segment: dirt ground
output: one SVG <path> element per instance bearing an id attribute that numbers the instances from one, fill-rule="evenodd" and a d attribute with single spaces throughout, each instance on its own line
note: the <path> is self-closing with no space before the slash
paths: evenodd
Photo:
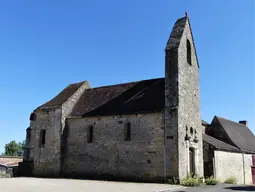
<path id="1" fill-rule="evenodd" d="M 102 181 L 86 180 L 61 179 L 52 179 L 30 178 L 0 178 L 0 191 L 3 192 L 45 192 L 86 192 L 90 191 L 95 192 L 135 192 L 133 191 L 142 192 L 162 192 L 181 191 L 183 187 L 175 185 L 159 184 L 139 183 L 117 182 Z"/>

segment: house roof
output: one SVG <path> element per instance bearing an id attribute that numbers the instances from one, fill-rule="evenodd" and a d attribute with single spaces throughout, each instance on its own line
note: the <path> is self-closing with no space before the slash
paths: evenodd
<path id="1" fill-rule="evenodd" d="M 119 114 L 141 113 L 156 112 L 161 111 L 164 107 L 164 89 L 165 87 L 164 78 L 159 78 L 157 79 L 143 80 L 141 81 L 128 83 L 109 86 L 95 88 L 93 89 L 87 89 L 83 94 L 75 106 L 70 116 L 101 116 Z"/>
<path id="2" fill-rule="evenodd" d="M 208 126 L 209 124 L 209 123 L 203 120 L 202 121 L 202 125 Z"/>
<path id="3" fill-rule="evenodd" d="M 12 157 L 0 156 L 0 165 L 2 165 L 7 167 L 18 166 L 19 162 L 20 162 L 24 161 L 22 159 L 22 157 Z"/>
<path id="4" fill-rule="evenodd" d="M 49 101 L 38 107 L 37 109 L 49 108 L 53 107 L 57 107 L 61 106 L 64 102 L 76 92 L 85 81 L 81 82 L 68 85 L 65 89 L 60 92 L 59 94 Z"/>
<path id="5" fill-rule="evenodd" d="M 139 81 L 120 84 L 86 89 L 78 101 L 75 105 L 70 115 L 71 117 L 100 116 L 116 115 L 129 114 L 143 113 L 156 112 L 160 112 L 164 110 L 165 94 L 165 78 L 157 78 L 155 79 L 143 80 Z M 69 98 L 71 92 L 75 92 L 83 82 L 80 83 L 72 84 L 66 88 L 58 95 L 50 101 L 37 108 L 49 107 L 60 105 L 64 102 L 65 98 Z"/>
<path id="6" fill-rule="evenodd" d="M 242 124 L 232 121 L 219 117 L 214 117 L 218 119 L 218 121 L 229 137 L 232 142 L 240 149 L 244 151 L 253 152 L 255 152 L 255 137 L 251 131 L 248 127 Z"/>
<path id="7" fill-rule="evenodd" d="M 203 141 L 204 141 L 209 144 L 213 146 L 216 149 L 229 151 L 236 152 L 240 152 L 240 148 L 239 150 L 238 148 L 224 142 L 213 137 L 206 134 L 203 134 Z"/>

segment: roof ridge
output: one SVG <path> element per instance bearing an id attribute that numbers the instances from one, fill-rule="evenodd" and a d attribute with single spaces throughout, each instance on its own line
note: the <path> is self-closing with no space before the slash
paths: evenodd
<path id="1" fill-rule="evenodd" d="M 222 117 L 216 116 L 216 118 L 228 121 L 234 123 L 236 123 L 237 124 L 245 127 L 248 128 L 247 126 L 238 122 L 228 119 Z"/>
<path id="2" fill-rule="evenodd" d="M 80 84 L 82 84 L 89 81 L 87 80 L 83 80 L 85 81 L 81 81 L 76 83 L 72 83 L 68 85 L 67 84 L 67 88 L 69 86 Z"/>
<path id="3" fill-rule="evenodd" d="M 122 85 L 136 83 L 147 81 L 157 80 L 164 79 L 164 77 L 160 77 L 162 78 L 156 78 L 141 80 L 133 81 L 124 83 L 120 83 L 116 84 L 108 85 L 101 86 L 87 89 L 88 90 L 101 88 L 105 88 L 117 86 Z"/>

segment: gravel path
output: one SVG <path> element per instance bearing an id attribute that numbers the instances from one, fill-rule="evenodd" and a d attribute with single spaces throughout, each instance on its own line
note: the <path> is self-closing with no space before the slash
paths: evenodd
<path id="1" fill-rule="evenodd" d="M 133 191 L 142 192 L 166 192 L 179 191 L 183 191 L 183 187 L 175 185 L 157 184 L 138 183 L 116 182 L 103 181 L 85 180 L 61 179 L 52 179 L 30 178 L 0 178 L 0 191 L 3 192 L 45 192 L 90 192 L 88 191 L 95 192 L 135 192 Z"/>

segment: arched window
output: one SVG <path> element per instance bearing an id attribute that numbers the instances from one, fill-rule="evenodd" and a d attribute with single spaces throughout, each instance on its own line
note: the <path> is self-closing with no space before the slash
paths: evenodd
<path id="1" fill-rule="evenodd" d="M 45 146 L 46 140 L 46 129 L 45 131 L 44 129 L 40 131 L 40 148 L 43 148 Z"/>
<path id="2" fill-rule="evenodd" d="M 31 128 L 29 128 L 31 127 L 27 128 L 26 133 L 26 145 L 29 145 L 30 144 L 31 136 Z"/>
<path id="3" fill-rule="evenodd" d="M 193 135 L 193 128 L 191 126 L 190 130 L 190 134 Z"/>
<path id="4" fill-rule="evenodd" d="M 35 113 L 31 113 L 30 117 L 30 121 L 36 121 L 37 115 Z"/>
<path id="5" fill-rule="evenodd" d="M 191 58 L 191 45 L 189 40 L 187 39 L 186 47 L 187 53 L 187 62 L 191 65 L 192 65 Z"/>

